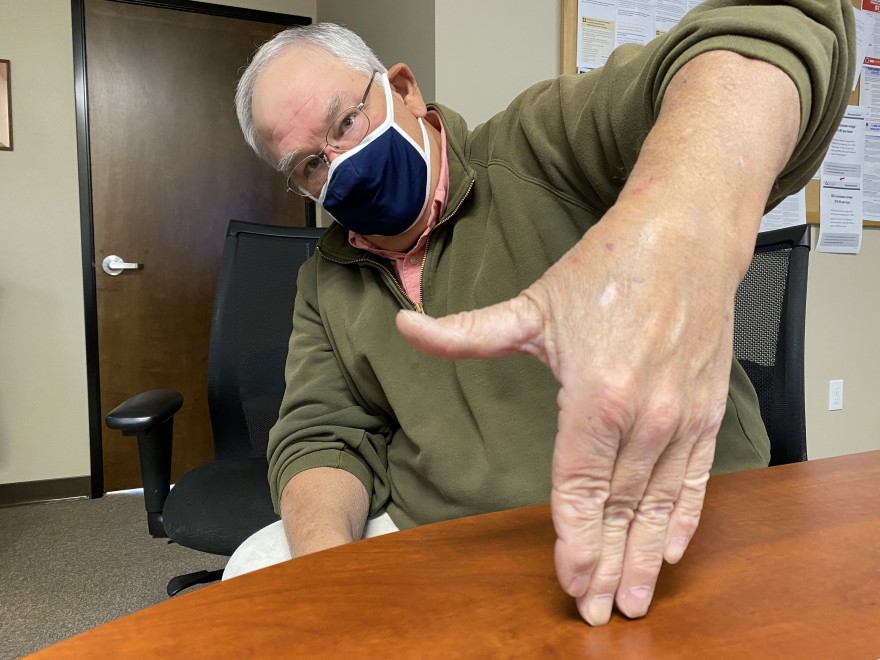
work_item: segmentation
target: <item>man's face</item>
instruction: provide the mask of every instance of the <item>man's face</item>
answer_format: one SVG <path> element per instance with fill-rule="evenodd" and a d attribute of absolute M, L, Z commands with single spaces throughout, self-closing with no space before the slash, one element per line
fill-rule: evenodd
<path fill-rule="evenodd" d="M 273 60 L 257 77 L 253 98 L 253 115 L 258 134 L 270 156 L 277 161 L 288 157 L 291 167 L 304 157 L 318 153 L 325 144 L 327 130 L 336 117 L 346 109 L 359 104 L 369 81 L 369 75 L 351 69 L 331 55 L 313 48 L 292 48 Z M 419 97 L 414 109 L 391 85 L 396 123 L 421 145 L 424 140 L 416 117 L 424 115 L 424 104 Z M 371 88 L 363 110 L 369 119 L 371 131 L 381 125 L 387 116 L 386 102 L 381 82 L 377 79 Z M 423 231 L 430 209 L 408 232 L 395 236 L 369 236 L 373 242 L 384 249 L 403 250 L 410 246 Z M 436 188 L 439 168 L 438 145 L 432 141 L 432 175 L 431 196 Z M 324 152 L 331 162 L 339 155 L 330 148 Z M 435 138 L 435 131 L 429 129 L 429 139 Z M 395 67 L 389 71 L 389 77 L 394 77 Z"/>
<path fill-rule="evenodd" d="M 258 76 L 253 95 L 253 114 L 258 133 L 268 152 L 276 161 L 293 153 L 297 154 L 292 161 L 317 152 L 324 146 L 327 129 L 336 116 L 348 107 L 357 105 L 369 80 L 368 75 L 350 69 L 333 57 L 321 51 L 308 48 L 295 48 L 276 58 Z M 375 127 L 384 118 L 385 108 L 384 97 L 371 90 L 363 111 L 370 119 L 371 127 Z M 337 155 L 328 149 L 327 155 L 331 160 Z"/>

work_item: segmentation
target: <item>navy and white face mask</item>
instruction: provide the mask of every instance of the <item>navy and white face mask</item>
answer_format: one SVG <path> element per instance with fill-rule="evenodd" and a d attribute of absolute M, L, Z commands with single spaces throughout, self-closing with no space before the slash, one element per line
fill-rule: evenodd
<path fill-rule="evenodd" d="M 329 166 L 328 178 L 317 201 L 342 226 L 359 234 L 391 236 L 403 233 L 415 225 L 427 206 L 430 192 L 430 146 L 423 120 L 419 118 L 424 150 L 394 121 L 394 110 L 390 84 L 385 73 L 381 77 L 386 100 L 386 119 L 380 126 L 366 136 L 360 144 L 335 158 Z"/>

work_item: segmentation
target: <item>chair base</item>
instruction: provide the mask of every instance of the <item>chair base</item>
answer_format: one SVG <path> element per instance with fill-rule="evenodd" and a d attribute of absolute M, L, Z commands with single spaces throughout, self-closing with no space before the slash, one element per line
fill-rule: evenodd
<path fill-rule="evenodd" d="M 178 576 L 169 580 L 166 591 L 169 597 L 173 597 L 181 591 L 189 588 L 198 584 L 208 583 L 220 580 L 223 574 L 223 569 L 211 571 L 204 570 Z"/>

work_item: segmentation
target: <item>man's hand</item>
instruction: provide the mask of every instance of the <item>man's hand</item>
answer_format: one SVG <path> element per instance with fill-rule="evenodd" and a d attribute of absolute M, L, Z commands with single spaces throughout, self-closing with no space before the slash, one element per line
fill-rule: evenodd
<path fill-rule="evenodd" d="M 560 384 L 558 429 L 553 464 L 551 505 L 558 538 L 555 556 L 560 583 L 577 601 L 583 617 L 593 625 L 608 622 L 615 596 L 622 612 L 633 617 L 646 613 L 662 560 L 678 561 L 696 528 L 714 452 L 714 440 L 725 409 L 732 347 L 730 295 L 721 296 L 707 280 L 693 281 L 689 270 L 656 243 L 665 239 L 649 227 L 641 237 L 633 222 L 613 224 L 606 219 L 536 283 L 512 301 L 474 312 L 447 317 L 437 321 L 413 313 L 399 316 L 399 330 L 418 348 L 447 357 L 485 357 L 513 352 L 533 354 L 550 367 Z M 672 251 L 683 260 L 703 260 L 698 254 L 680 254 L 677 248 Z"/>
<path fill-rule="evenodd" d="M 757 228 L 771 185 L 791 153 L 797 134 L 800 101 L 790 79 L 772 66 L 724 51 L 698 56 L 679 71 L 666 92 L 662 112 L 616 205 L 545 275 L 515 299 L 487 308 L 434 320 L 412 312 L 400 312 L 397 323 L 404 338 L 423 351 L 446 358 L 491 357 L 514 353 L 532 353 L 552 370 L 560 384 L 558 429 L 553 460 L 551 507 L 557 535 L 555 558 L 560 585 L 576 599 L 582 616 L 594 626 L 608 622 L 614 602 L 627 617 L 646 614 L 663 560 L 678 562 L 697 528 L 714 451 L 715 439 L 725 408 L 732 354 L 733 302 L 736 288 L 749 263 Z"/>

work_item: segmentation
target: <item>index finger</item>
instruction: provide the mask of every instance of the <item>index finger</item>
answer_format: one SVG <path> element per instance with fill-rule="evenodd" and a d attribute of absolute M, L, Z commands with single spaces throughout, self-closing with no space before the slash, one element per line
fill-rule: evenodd
<path fill-rule="evenodd" d="M 580 400 L 592 398 L 584 387 L 579 388 L 580 396 L 574 398 L 564 384 L 558 396 L 559 405 L 558 430 L 553 457 L 551 511 L 557 538 L 554 553 L 557 576 L 561 586 L 570 595 L 578 599 L 587 593 L 593 573 L 602 553 L 604 508 L 610 493 L 610 485 L 620 445 L 619 425 L 608 423 L 607 415 L 586 413 L 589 407 Z"/>

